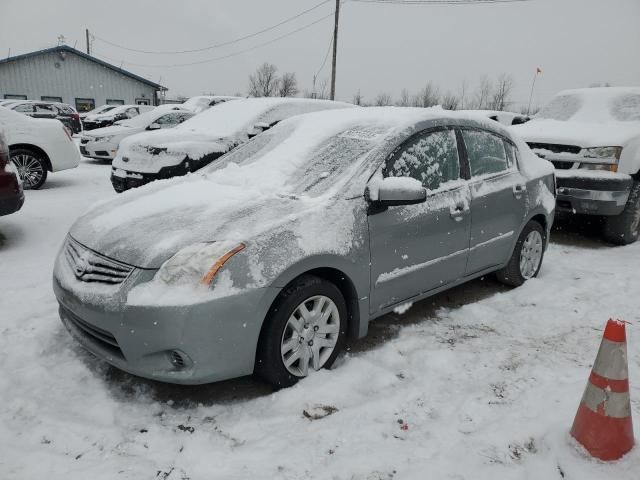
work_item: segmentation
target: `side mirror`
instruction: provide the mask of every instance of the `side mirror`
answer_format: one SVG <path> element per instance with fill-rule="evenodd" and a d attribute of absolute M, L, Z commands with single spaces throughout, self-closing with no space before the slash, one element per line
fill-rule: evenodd
<path fill-rule="evenodd" d="M 529 121 L 530 119 L 530 117 L 526 116 L 515 116 L 512 121 L 512 125 L 520 125 L 525 123 Z"/>
<path fill-rule="evenodd" d="M 161 125 L 157 123 L 152 123 L 145 129 L 148 130 L 156 130 L 161 129 Z"/>
<path fill-rule="evenodd" d="M 370 203 L 385 206 L 409 205 L 422 203 L 426 201 L 427 195 L 426 189 L 422 186 L 421 182 L 413 178 L 407 177 L 388 177 L 381 180 L 370 183 L 365 192 L 365 197 Z"/>

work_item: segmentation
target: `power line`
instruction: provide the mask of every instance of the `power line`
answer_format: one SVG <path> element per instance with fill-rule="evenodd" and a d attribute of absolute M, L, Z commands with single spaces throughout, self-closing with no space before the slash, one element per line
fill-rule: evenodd
<path fill-rule="evenodd" d="M 516 3 L 527 2 L 532 0 L 349 0 L 358 3 L 383 4 L 406 5 L 463 5 L 486 4 Z"/>
<path fill-rule="evenodd" d="M 121 45 L 102 38 L 92 33 L 93 37 L 101 41 L 114 47 L 133 52 L 149 54 L 178 54 L 195 53 L 219 48 L 237 43 L 257 36 L 275 29 L 300 17 L 317 9 L 330 1 L 331 0 L 323 0 L 323 1 L 310 8 L 303 11 L 276 24 L 255 32 L 235 39 L 212 45 L 200 48 L 184 50 L 168 51 L 145 50 L 132 48 Z"/>
<path fill-rule="evenodd" d="M 152 68 L 163 68 L 189 66 L 211 63 L 217 61 L 233 57 L 258 49 L 276 42 L 313 26 L 329 18 L 334 16 L 334 12 L 333 12 L 314 21 L 285 34 L 279 36 L 264 43 L 222 56 L 194 62 L 174 64 L 140 64 L 116 59 L 95 51 L 98 55 L 108 60 L 134 66 Z"/>

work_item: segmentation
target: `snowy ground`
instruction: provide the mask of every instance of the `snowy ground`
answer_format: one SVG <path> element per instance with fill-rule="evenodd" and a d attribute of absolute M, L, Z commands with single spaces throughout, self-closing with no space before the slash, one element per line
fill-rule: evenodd
<path fill-rule="evenodd" d="M 60 324 L 50 282 L 53 259 L 72 221 L 94 202 L 114 195 L 109 182 L 109 166 L 85 160 L 78 169 L 52 175 L 42 191 L 29 192 L 21 212 L 0 219 L 0 478 L 5 479 L 307 479 L 570 479 L 637 479 L 640 471 L 640 446 L 619 462 L 605 465 L 586 458 L 571 442 L 568 433 L 608 317 L 616 316 L 638 324 L 640 317 L 640 245 L 614 248 L 574 232 L 556 232 L 540 276 L 519 289 L 508 290 L 491 280 L 477 281 L 413 306 L 405 315 L 390 315 L 372 324 L 369 338 L 351 344 L 350 351 L 332 371 L 323 371 L 289 389 L 274 393 L 259 381 L 249 378 L 200 387 L 175 387 L 142 380 L 113 370 L 80 349 Z M 631 325 L 629 349 L 632 407 L 636 419 L 640 419 L 640 332 Z M 321 420 L 307 417 L 332 413 Z"/>

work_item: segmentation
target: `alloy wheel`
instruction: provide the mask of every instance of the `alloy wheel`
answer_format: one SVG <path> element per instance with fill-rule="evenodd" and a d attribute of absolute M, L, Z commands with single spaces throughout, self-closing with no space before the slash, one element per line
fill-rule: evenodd
<path fill-rule="evenodd" d="M 34 156 L 27 154 L 19 154 L 11 157 L 11 160 L 18 171 L 18 173 L 24 184 L 24 188 L 29 189 L 37 185 L 41 182 L 45 172 L 42 163 Z"/>
<path fill-rule="evenodd" d="M 543 246 L 542 235 L 536 230 L 532 230 L 526 237 L 522 245 L 520 256 L 520 272 L 523 278 L 527 280 L 533 277 L 538 270 L 542 258 Z"/>

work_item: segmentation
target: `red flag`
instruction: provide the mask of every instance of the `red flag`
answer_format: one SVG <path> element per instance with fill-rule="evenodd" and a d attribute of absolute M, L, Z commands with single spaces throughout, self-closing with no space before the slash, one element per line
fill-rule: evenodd
<path fill-rule="evenodd" d="M 543 72 L 541 68 L 542 67 L 537 67 L 536 73 L 538 74 L 542 74 Z"/>

